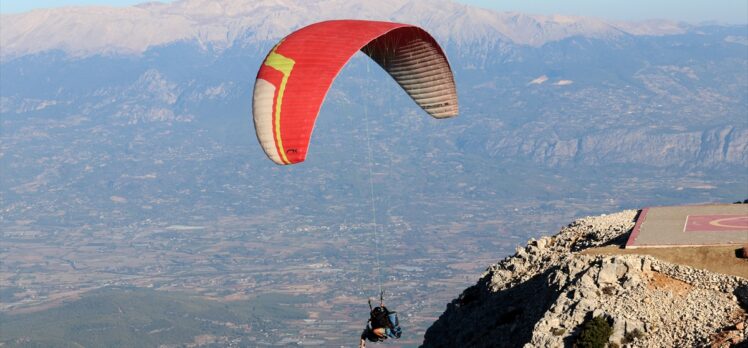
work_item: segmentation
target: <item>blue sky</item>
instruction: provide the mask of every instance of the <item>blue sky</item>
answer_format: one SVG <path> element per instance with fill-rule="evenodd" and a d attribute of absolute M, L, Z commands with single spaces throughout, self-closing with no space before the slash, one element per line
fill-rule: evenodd
<path fill-rule="evenodd" d="M 563 14 L 602 17 L 609 19 L 636 20 L 656 18 L 678 20 L 692 22 L 713 21 L 744 24 L 748 23 L 748 0 L 456 0 L 460 2 L 501 11 L 514 11 L 539 14 Z M 93 5 L 126 6 L 148 1 L 146 0 L 0 0 L 0 13 L 15 13 L 27 11 L 37 8 L 44 8 L 77 5 Z"/>

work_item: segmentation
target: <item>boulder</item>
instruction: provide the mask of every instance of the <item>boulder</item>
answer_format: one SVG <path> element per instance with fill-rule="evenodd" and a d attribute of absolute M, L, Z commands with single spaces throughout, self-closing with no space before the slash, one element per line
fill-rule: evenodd
<path fill-rule="evenodd" d="M 602 266 L 598 274 L 597 282 L 599 286 L 603 286 L 609 284 L 613 284 L 618 282 L 618 276 L 617 272 L 618 266 L 616 263 L 610 262 L 605 262 Z"/>

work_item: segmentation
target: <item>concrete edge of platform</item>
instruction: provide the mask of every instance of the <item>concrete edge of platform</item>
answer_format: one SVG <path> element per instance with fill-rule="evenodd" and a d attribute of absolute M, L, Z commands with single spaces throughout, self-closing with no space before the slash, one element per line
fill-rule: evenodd
<path fill-rule="evenodd" d="M 687 244 L 670 244 L 648 245 L 644 245 L 626 246 L 625 250 L 626 249 L 649 249 L 680 248 L 685 248 L 708 247 L 725 247 L 734 246 L 741 247 L 745 245 L 739 241 L 735 243 L 708 244 L 695 244 L 691 245 Z"/>
<path fill-rule="evenodd" d="M 625 249 L 631 249 L 638 248 L 634 244 L 640 232 L 641 227 L 644 221 L 649 210 L 649 207 L 644 207 L 646 208 L 641 209 L 636 218 L 636 222 L 634 227 L 625 245 Z"/>

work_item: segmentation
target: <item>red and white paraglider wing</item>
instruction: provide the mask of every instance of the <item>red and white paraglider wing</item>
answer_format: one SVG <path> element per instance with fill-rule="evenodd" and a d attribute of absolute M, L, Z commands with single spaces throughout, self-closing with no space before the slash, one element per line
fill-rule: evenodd
<path fill-rule="evenodd" d="M 444 52 L 430 35 L 420 28 L 405 24 L 385 22 L 352 20 L 338 20 L 318 23 L 302 28 L 283 39 L 271 50 L 259 70 L 255 84 L 253 99 L 253 116 L 258 139 L 268 157 L 278 164 L 291 164 L 301 162 L 305 160 L 312 131 L 322 103 L 333 81 L 341 69 L 356 52 L 360 50 L 367 54 L 390 74 L 421 108 L 435 118 L 453 117 L 458 114 L 457 98 L 453 75 Z"/>

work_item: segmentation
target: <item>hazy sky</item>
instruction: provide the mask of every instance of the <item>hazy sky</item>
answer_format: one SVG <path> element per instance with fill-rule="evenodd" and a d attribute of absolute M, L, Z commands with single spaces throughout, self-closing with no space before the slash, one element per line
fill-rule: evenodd
<path fill-rule="evenodd" d="M 564 14 L 601 17 L 611 19 L 636 20 L 657 18 L 677 20 L 692 22 L 713 21 L 744 24 L 748 22 L 748 0 L 456 0 L 459 2 L 502 11 L 514 11 L 539 14 Z M 94 4 L 116 6 L 126 6 L 148 1 L 146 0 L 0 0 L 0 13 L 13 13 L 22 12 L 37 8 L 57 7 L 75 5 L 89 5 Z"/>

